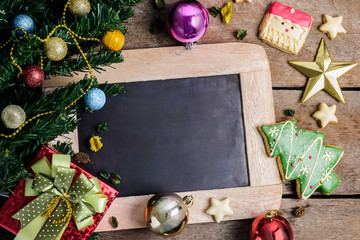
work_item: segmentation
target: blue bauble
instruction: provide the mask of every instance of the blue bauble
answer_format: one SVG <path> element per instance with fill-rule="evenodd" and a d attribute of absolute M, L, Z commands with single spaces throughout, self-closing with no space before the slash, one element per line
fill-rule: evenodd
<path fill-rule="evenodd" d="M 86 106 L 90 109 L 93 110 L 98 110 L 102 108 L 105 105 L 106 99 L 105 93 L 101 90 L 97 88 L 92 88 L 86 93 L 84 98 Z"/>
<path fill-rule="evenodd" d="M 33 33 L 35 27 L 34 22 L 31 17 L 30 17 L 27 15 L 17 15 L 13 20 L 12 24 L 12 28 L 14 29 L 18 28 L 22 28 L 28 33 Z M 17 34 L 18 36 L 22 36 L 24 35 L 23 31 L 19 30 L 18 29 Z"/>

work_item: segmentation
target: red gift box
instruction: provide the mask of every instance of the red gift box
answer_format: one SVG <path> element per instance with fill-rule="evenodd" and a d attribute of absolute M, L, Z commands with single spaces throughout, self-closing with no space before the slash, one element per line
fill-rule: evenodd
<path fill-rule="evenodd" d="M 16 234 L 20 231 L 20 221 L 12 218 L 13 215 L 34 199 L 37 197 L 32 197 L 24 196 L 25 181 L 23 179 L 17 186 L 14 191 L 14 194 L 11 195 L 0 210 L 0 226 L 1 226 L 13 233 Z M 62 236 L 61 240 L 82 240 L 90 238 L 90 237 L 94 231 L 109 207 L 116 197 L 118 192 L 106 184 L 99 180 L 99 184 L 104 194 L 108 196 L 108 198 L 105 210 L 103 213 L 96 213 L 93 217 L 95 223 L 83 229 L 78 230 L 74 221 L 72 217 L 66 230 Z M 50 160 L 52 160 L 52 155 L 57 153 L 56 151 L 49 148 L 45 146 L 43 146 L 35 158 L 32 164 L 45 156 Z M 75 179 L 84 173 L 87 178 L 93 178 L 94 176 L 88 173 L 73 163 L 71 161 L 70 167 L 76 170 L 74 178 Z"/>

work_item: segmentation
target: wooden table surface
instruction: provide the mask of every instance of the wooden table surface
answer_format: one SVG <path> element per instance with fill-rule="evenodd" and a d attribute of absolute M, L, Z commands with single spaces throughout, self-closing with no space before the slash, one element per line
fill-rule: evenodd
<path fill-rule="evenodd" d="M 263 43 L 257 38 L 258 28 L 264 15 L 273 1 L 267 0 L 254 0 L 250 3 L 234 4 L 232 21 L 228 24 L 223 24 L 219 18 L 210 17 L 210 24 L 207 32 L 201 40 L 199 44 L 231 42 L 240 41 L 235 38 L 235 34 L 238 29 L 247 29 L 248 35 L 243 42 L 258 44 L 264 47 L 268 55 L 271 67 L 276 115 L 276 121 L 288 120 L 283 111 L 290 108 L 296 110 L 295 118 L 299 121 L 298 127 L 302 129 L 322 131 L 327 134 L 325 143 L 344 148 L 344 155 L 340 162 L 334 169 L 342 182 L 330 197 L 317 192 L 308 200 L 304 201 L 297 198 L 295 190 L 295 182 L 287 182 L 283 184 L 283 197 L 281 209 L 293 227 L 294 239 L 298 240 L 347 239 L 360 239 L 360 150 L 359 146 L 360 138 L 360 77 L 360 66 L 356 67 L 339 79 L 346 101 L 344 105 L 325 92 L 321 92 L 305 103 L 300 103 L 301 98 L 307 79 L 287 63 L 289 60 L 302 61 L 313 61 L 321 38 L 325 39 L 333 61 L 360 62 L 360 26 L 360 0 L 304 0 L 300 1 L 290 0 L 280 0 L 281 3 L 306 12 L 313 18 L 312 30 L 301 52 L 296 56 L 284 53 Z M 167 34 L 164 22 L 167 8 L 176 0 L 165 0 L 166 5 L 165 9 L 159 10 L 154 7 L 153 0 L 145 0 L 134 8 L 135 14 L 126 25 L 129 31 L 126 36 L 125 49 L 133 49 L 172 46 L 181 45 Z M 181 234 L 169 239 L 207 239 L 211 240 L 220 239 L 248 239 L 252 219 L 236 221 L 225 221 L 218 224 L 214 223 L 188 225 Z M 322 102 L 337 105 L 338 124 L 330 124 L 324 129 L 320 129 L 317 123 L 311 116 L 317 109 L 317 105 Z M 338 36 L 332 41 L 323 33 L 317 29 L 322 24 L 322 14 L 334 16 L 343 15 L 343 25 L 348 34 Z M 163 239 L 154 235 L 146 229 L 124 231 L 102 232 L 99 239 L 113 240 L 118 239 L 136 240 L 145 239 Z M 224 0 L 201 0 L 207 8 L 214 6 L 222 6 L 228 1 Z M 306 206 L 306 214 L 298 219 L 291 214 L 295 207 Z M 14 237 L 2 229 L 0 233 L 0 239 L 10 239 Z"/>

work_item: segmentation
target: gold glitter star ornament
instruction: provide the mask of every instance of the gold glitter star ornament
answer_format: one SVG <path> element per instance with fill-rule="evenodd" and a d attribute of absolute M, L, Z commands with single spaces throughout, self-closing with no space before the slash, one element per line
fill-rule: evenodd
<path fill-rule="evenodd" d="M 316 57 L 315 62 L 289 61 L 289 64 L 295 68 L 303 74 L 309 78 L 307 84 L 303 97 L 301 101 L 303 103 L 323 89 L 341 102 L 345 104 L 345 99 L 342 92 L 338 79 L 340 77 L 350 70 L 355 67 L 359 63 L 353 62 L 332 62 L 324 39 L 322 39 Z"/>

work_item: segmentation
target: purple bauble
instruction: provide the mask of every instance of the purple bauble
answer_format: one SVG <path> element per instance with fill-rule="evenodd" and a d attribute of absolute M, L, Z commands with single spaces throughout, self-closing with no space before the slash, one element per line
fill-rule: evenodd
<path fill-rule="evenodd" d="M 204 35 L 206 31 L 208 26 L 209 20 L 208 14 L 206 8 L 202 4 L 195 0 L 180 0 L 171 6 L 167 15 L 167 28 L 170 34 L 177 40 L 184 43 L 191 43 L 196 41 L 200 39 Z"/>

